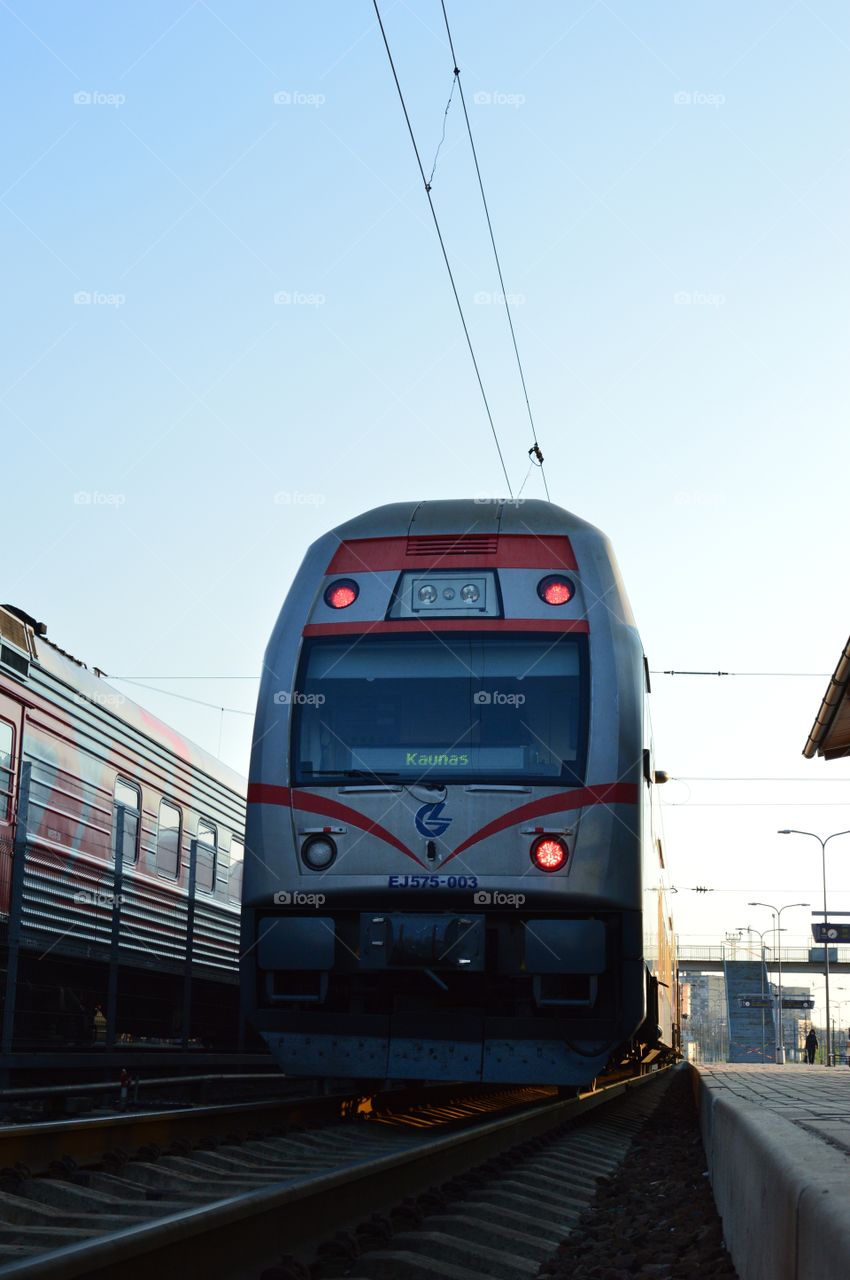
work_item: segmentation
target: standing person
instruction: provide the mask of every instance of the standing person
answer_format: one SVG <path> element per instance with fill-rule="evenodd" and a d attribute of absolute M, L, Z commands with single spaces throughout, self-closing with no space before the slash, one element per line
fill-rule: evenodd
<path fill-rule="evenodd" d="M 811 1028 L 806 1036 L 805 1045 L 806 1056 L 808 1064 L 813 1064 L 815 1060 L 815 1056 L 818 1046 L 818 1040 L 814 1028 Z"/>

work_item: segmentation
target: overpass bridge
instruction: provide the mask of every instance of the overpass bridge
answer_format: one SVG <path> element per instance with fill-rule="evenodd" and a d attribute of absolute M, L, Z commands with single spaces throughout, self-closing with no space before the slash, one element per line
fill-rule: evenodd
<path fill-rule="evenodd" d="M 761 959 L 760 950 L 756 951 L 743 945 L 734 946 L 725 943 L 714 945 L 679 945 L 678 950 L 678 966 L 680 974 L 722 973 L 726 962 Z M 783 973 L 812 973 L 823 974 L 825 966 L 823 948 L 800 947 L 781 947 L 781 961 Z M 850 973 L 850 947 L 829 947 L 829 975 Z M 765 962 L 768 969 L 776 969 L 779 957 L 766 948 Z M 819 959 L 811 959 L 813 953 Z"/>

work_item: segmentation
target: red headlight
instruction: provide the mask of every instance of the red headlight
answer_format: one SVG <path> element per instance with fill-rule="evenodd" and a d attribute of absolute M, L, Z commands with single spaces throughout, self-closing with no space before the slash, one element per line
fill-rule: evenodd
<path fill-rule="evenodd" d="M 543 601 L 554 606 L 565 604 L 572 599 L 575 593 L 575 587 L 571 580 L 561 575 L 550 575 L 540 580 L 538 584 L 538 594 Z"/>
<path fill-rule="evenodd" d="M 359 593 L 359 588 L 356 582 L 350 579 L 341 579 L 329 585 L 326 589 L 324 595 L 325 602 L 332 608 L 339 609 L 347 607 L 355 601 Z"/>
<path fill-rule="evenodd" d="M 545 836 L 537 839 L 531 847 L 531 860 L 541 870 L 547 872 L 553 872 L 562 868 L 566 863 L 568 852 L 565 843 L 558 837 Z"/>

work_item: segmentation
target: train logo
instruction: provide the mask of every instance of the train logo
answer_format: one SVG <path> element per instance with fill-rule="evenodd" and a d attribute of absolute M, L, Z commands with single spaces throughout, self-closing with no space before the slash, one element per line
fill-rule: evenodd
<path fill-rule="evenodd" d="M 442 816 L 446 801 L 432 803 L 426 803 L 419 808 L 415 815 L 415 823 L 417 831 L 426 838 L 438 838 L 444 835 L 453 820 Z"/>

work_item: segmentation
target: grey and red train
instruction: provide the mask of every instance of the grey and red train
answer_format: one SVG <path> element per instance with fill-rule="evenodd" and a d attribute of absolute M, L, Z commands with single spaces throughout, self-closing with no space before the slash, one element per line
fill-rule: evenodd
<path fill-rule="evenodd" d="M 0 607 L 0 933 L 6 972 L 2 1055 L 89 1044 L 96 1041 L 234 1047 L 238 1023 L 237 952 L 244 835 L 244 780 L 121 694 L 97 674 L 47 640 L 43 627 L 20 609 Z"/>
<path fill-rule="evenodd" d="M 328 532 L 311 546 L 287 596 L 266 652 L 250 769 L 242 934 L 243 1008 L 286 1072 L 297 1076 L 587 1083 L 613 1061 L 649 1062 L 677 1051 L 676 967 L 656 798 L 657 783 L 647 709 L 648 669 L 611 548 L 599 530 L 552 504 L 429 500 L 381 506 Z"/>

